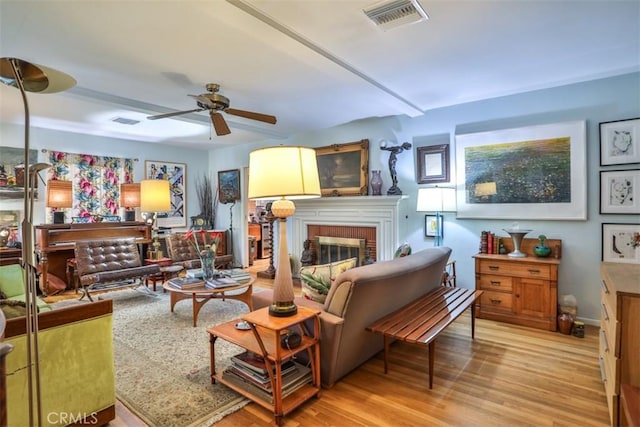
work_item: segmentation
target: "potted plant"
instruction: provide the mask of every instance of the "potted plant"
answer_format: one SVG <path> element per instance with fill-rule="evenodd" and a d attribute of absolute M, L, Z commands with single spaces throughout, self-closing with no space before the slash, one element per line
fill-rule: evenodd
<path fill-rule="evenodd" d="M 539 241 L 539 245 L 535 246 L 534 248 L 534 252 L 536 256 L 541 257 L 546 257 L 550 255 L 551 253 L 551 248 L 550 248 L 545 244 L 546 236 L 542 234 L 538 236 Z"/>

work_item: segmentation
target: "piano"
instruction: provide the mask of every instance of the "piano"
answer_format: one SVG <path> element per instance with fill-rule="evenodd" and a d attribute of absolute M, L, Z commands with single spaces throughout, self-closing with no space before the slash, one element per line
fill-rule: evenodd
<path fill-rule="evenodd" d="M 135 238 L 138 244 L 151 243 L 151 226 L 143 222 L 105 222 L 103 223 L 63 224 L 47 224 L 35 226 L 35 233 L 36 253 L 39 259 L 39 267 L 41 275 L 41 283 L 46 283 L 49 272 L 66 281 L 66 264 L 68 259 L 74 257 L 75 242 L 79 240 L 93 240 L 119 238 Z M 67 287 L 72 284 L 67 283 Z"/>

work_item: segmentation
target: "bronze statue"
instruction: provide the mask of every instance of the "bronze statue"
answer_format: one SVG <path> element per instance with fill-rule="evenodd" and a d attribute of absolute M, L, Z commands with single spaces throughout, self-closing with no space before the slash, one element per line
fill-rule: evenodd
<path fill-rule="evenodd" d="M 314 261 L 314 255 L 310 247 L 311 240 L 308 239 L 303 242 L 304 251 L 303 249 L 300 260 L 302 266 L 308 266 L 313 265 Z"/>
<path fill-rule="evenodd" d="M 392 186 L 388 190 L 386 195 L 402 195 L 402 191 L 397 185 L 398 182 L 396 170 L 397 155 L 405 150 L 411 149 L 412 145 L 406 142 L 399 146 L 396 145 L 388 147 L 385 143 L 381 144 L 381 150 L 390 151 L 389 164 L 389 169 L 392 181 Z"/>

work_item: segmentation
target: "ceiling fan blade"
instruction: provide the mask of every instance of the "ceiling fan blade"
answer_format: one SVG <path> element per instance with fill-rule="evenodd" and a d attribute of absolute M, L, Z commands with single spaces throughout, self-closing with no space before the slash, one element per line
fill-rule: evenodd
<path fill-rule="evenodd" d="M 213 126 L 217 135 L 220 136 L 227 135 L 231 133 L 229 128 L 223 116 L 219 113 L 214 111 L 210 111 L 210 115 L 212 120 Z"/>
<path fill-rule="evenodd" d="M 272 124 L 276 124 L 277 120 L 275 116 L 258 113 L 247 111 L 230 108 L 224 110 L 226 113 L 246 118 L 250 119 L 264 122 Z"/>
<path fill-rule="evenodd" d="M 202 111 L 205 109 L 201 108 L 197 108 L 197 109 L 182 111 L 167 113 L 150 116 L 147 117 L 147 119 L 152 120 L 166 118 L 175 116 L 185 114 Z"/>

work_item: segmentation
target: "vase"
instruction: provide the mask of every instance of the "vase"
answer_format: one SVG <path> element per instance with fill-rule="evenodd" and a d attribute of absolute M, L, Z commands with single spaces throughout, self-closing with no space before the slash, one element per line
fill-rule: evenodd
<path fill-rule="evenodd" d="M 536 256 L 541 257 L 548 257 L 551 253 L 551 248 L 545 245 L 539 245 L 534 247 L 534 252 Z"/>
<path fill-rule="evenodd" d="M 370 184 L 371 184 L 372 195 L 381 195 L 381 191 L 383 183 L 383 181 L 381 177 L 381 171 L 379 170 L 372 170 L 371 175 L 371 180 Z"/>
<path fill-rule="evenodd" d="M 203 280 L 213 279 L 215 270 L 214 268 L 215 258 L 215 254 L 211 251 L 208 250 L 201 253 L 201 266 L 203 273 Z"/>
<path fill-rule="evenodd" d="M 520 250 L 520 245 L 524 236 L 532 230 L 512 229 L 510 230 L 504 229 L 512 238 L 514 246 L 514 251 L 507 254 L 509 257 L 520 258 L 528 256 Z"/>

